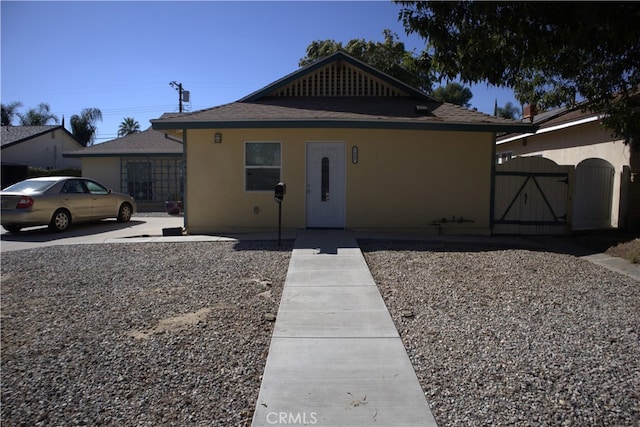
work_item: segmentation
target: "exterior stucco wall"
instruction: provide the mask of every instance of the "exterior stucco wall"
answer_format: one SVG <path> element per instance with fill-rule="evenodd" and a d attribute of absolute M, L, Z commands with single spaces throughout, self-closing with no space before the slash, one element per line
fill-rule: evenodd
<path fill-rule="evenodd" d="M 498 145 L 496 149 L 496 153 L 512 152 L 513 157 L 520 156 L 540 156 L 550 159 L 560 165 L 570 165 L 577 166 L 581 161 L 591 158 L 597 158 L 606 160 L 615 168 L 611 221 L 612 227 L 618 227 L 620 217 L 626 215 L 621 211 L 621 190 L 623 175 L 630 164 L 631 155 L 629 146 L 624 144 L 623 140 L 616 140 L 611 136 L 611 132 L 601 128 L 598 121 L 594 121 L 576 126 L 536 135 Z"/>
<path fill-rule="evenodd" d="M 280 142 L 282 149 L 281 179 L 287 183 L 287 192 L 283 204 L 283 227 L 296 229 L 306 227 L 306 146 L 308 141 L 344 142 L 345 148 L 346 176 L 346 229 L 416 229 L 437 233 L 439 228 L 432 225 L 433 220 L 460 218 L 473 222 L 446 223 L 442 228 L 443 233 L 489 234 L 489 226 L 493 135 L 488 133 L 352 129 L 255 129 L 241 130 L 225 129 L 221 130 L 188 130 L 186 141 L 186 222 L 189 233 L 207 233 L 243 229 L 274 229 L 277 225 L 277 205 L 273 199 L 273 191 L 247 192 L 244 187 L 244 147 L 246 141 Z M 351 162 L 351 148 L 358 146 L 359 157 L 357 165 Z M 222 144 L 213 143 L 216 131 L 222 134 Z"/>
<path fill-rule="evenodd" d="M 81 163 L 79 159 L 62 157 L 62 153 L 76 150 L 82 147 L 67 134 L 60 130 L 56 130 L 2 149 L 2 163 L 22 164 L 47 169 L 52 169 L 81 168 Z"/>
<path fill-rule="evenodd" d="M 82 176 L 94 179 L 109 188 L 117 192 L 126 192 L 126 189 L 121 189 L 120 168 L 120 157 L 82 157 Z"/>

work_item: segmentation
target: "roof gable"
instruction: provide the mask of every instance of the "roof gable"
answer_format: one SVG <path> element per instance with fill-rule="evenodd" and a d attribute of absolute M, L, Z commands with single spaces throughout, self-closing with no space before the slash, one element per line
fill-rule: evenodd
<path fill-rule="evenodd" d="M 362 128 L 479 131 L 485 132 L 532 131 L 537 126 L 491 116 L 451 104 L 437 101 L 426 94 L 342 52 L 338 52 L 288 75 L 233 103 L 175 116 L 165 116 L 151 121 L 154 130 L 230 128 Z"/>
<path fill-rule="evenodd" d="M 53 132 L 60 129 L 72 139 L 77 142 L 71 133 L 65 129 L 62 125 L 44 125 L 42 126 L 1 126 L 1 137 L 0 139 L 2 148 L 5 148 L 27 141 L 45 134 Z"/>
<path fill-rule="evenodd" d="M 297 71 L 243 98 L 237 102 L 253 102 L 265 97 L 364 97 L 368 96 L 383 97 L 412 97 L 432 101 L 434 100 L 422 92 L 342 52 L 337 52 L 327 57 Z"/>

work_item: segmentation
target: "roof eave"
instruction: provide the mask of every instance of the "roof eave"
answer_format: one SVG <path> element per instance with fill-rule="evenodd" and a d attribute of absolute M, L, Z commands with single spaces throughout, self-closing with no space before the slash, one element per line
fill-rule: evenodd
<path fill-rule="evenodd" d="M 74 158 L 97 157 L 148 157 L 171 156 L 182 156 L 184 152 L 151 152 L 147 153 L 137 152 L 125 152 L 103 153 L 95 153 L 91 154 L 87 153 L 82 153 L 69 152 L 61 154 L 64 158 Z"/>
<path fill-rule="evenodd" d="M 489 132 L 535 132 L 537 125 L 516 123 L 512 124 L 508 123 L 440 122 L 427 122 L 391 120 L 340 120 L 336 119 L 330 120 L 299 119 L 295 120 L 236 120 L 214 121 L 185 121 L 178 123 L 171 121 L 151 121 L 154 130 L 207 129 L 241 129 L 282 128 L 292 129 L 301 128 L 334 128 L 414 130 L 433 130 L 456 131 Z"/>
<path fill-rule="evenodd" d="M 535 130 L 529 131 L 522 133 L 514 131 L 500 137 L 496 142 L 498 145 L 537 135 L 555 131 L 572 127 L 601 120 L 604 116 L 603 114 L 592 114 L 582 118 L 550 126 L 544 126 L 546 122 L 537 125 Z"/>

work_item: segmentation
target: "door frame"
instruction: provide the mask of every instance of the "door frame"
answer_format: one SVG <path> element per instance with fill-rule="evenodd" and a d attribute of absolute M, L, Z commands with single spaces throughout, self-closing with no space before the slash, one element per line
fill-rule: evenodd
<path fill-rule="evenodd" d="M 307 140 L 305 146 L 305 228 L 334 228 L 342 229 L 346 228 L 346 209 L 347 187 L 347 173 L 346 148 L 346 144 L 344 140 Z M 311 205 L 309 197 L 310 193 L 308 189 L 311 183 L 309 163 L 311 159 L 312 146 L 326 145 L 333 145 L 340 146 L 339 155 L 342 161 L 340 162 L 342 178 L 337 183 L 342 186 L 341 209 L 335 214 L 340 216 L 339 220 L 340 225 L 333 226 L 309 225 L 309 218 Z"/>

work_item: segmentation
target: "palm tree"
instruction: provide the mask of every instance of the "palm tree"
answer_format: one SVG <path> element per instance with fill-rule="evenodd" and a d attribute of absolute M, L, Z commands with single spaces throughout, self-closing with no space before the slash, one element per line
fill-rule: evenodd
<path fill-rule="evenodd" d="M 21 107 L 23 103 L 17 102 L 13 102 L 7 105 L 1 103 L 1 126 L 10 126 L 13 121 L 15 116 L 16 116 L 16 112 L 17 108 Z"/>
<path fill-rule="evenodd" d="M 118 137 L 123 137 L 129 135 L 133 133 L 140 132 L 140 126 L 138 122 L 134 118 L 130 117 L 124 118 L 119 127 L 118 133 Z"/>
<path fill-rule="evenodd" d="M 25 114 L 17 113 L 20 120 L 20 125 L 25 126 L 42 126 L 47 125 L 48 121 L 52 121 L 57 124 L 59 120 L 57 116 L 50 113 L 50 106 L 46 103 L 40 103 L 36 109 L 32 108 L 28 110 Z"/>
<path fill-rule="evenodd" d="M 72 134 L 83 146 L 92 145 L 94 141 L 97 128 L 94 123 L 98 120 L 102 121 L 102 112 L 97 108 L 86 108 L 81 111 L 80 115 L 73 115 L 70 120 Z"/>

